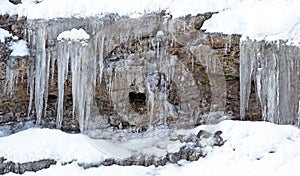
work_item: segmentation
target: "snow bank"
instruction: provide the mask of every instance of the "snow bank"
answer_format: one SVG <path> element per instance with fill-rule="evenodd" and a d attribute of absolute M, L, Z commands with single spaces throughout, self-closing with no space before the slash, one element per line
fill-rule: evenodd
<path fill-rule="evenodd" d="M 117 13 L 120 15 L 126 15 L 133 16 L 141 15 L 147 13 L 154 12 L 158 12 L 162 10 L 166 10 L 171 13 L 174 17 L 183 16 L 189 14 L 195 15 L 199 13 L 202 13 L 214 11 L 220 11 L 234 6 L 240 2 L 245 0 L 178 0 L 126 0 L 121 1 L 117 0 L 71 0 L 39 0 L 39 3 L 36 3 L 36 0 L 22 0 L 22 4 L 15 6 L 8 2 L 8 0 L 4 0 L 0 4 L 2 8 L 0 13 L 4 14 L 6 13 L 24 15 L 31 19 L 41 19 L 39 18 L 47 19 L 65 17 L 81 17 L 94 16 L 101 15 L 107 13 Z"/>
<path fill-rule="evenodd" d="M 73 28 L 73 29 L 69 31 L 65 31 L 58 35 L 57 40 L 61 40 L 65 39 L 66 40 L 73 40 L 78 41 L 83 40 L 87 40 L 91 37 L 86 33 L 86 31 L 82 29 L 77 29 Z"/>
<path fill-rule="evenodd" d="M 295 176 L 299 175 L 300 151 L 300 130 L 295 127 L 287 125 L 278 125 L 266 122 L 224 121 L 216 125 L 202 125 L 191 131 L 197 132 L 200 128 L 208 131 L 223 130 L 222 136 L 227 142 L 221 147 L 216 147 L 210 152 L 206 158 L 200 158 L 198 161 L 192 162 L 181 161 L 180 166 L 176 164 L 169 164 L 163 167 L 156 168 L 152 166 L 148 167 L 136 166 L 117 166 L 115 165 L 107 167 L 103 166 L 96 168 L 84 169 L 78 166 L 76 162 L 63 166 L 59 163 L 49 168 L 34 173 L 34 175 L 82 175 L 95 176 L 100 174 L 105 175 L 131 175 L 168 175 L 172 176 L 193 175 L 200 172 L 202 176 L 223 175 L 237 176 L 244 175 L 248 176 L 259 175 L 265 175 L 280 176 L 284 175 Z M 68 161 L 76 159 L 80 162 L 93 162 L 104 156 L 102 153 L 94 149 L 82 134 L 67 134 L 57 130 L 43 129 L 30 129 L 10 136 L 0 138 L 0 156 L 3 156 L 13 161 L 27 161 L 41 159 L 46 157 Z M 24 176 L 33 175 L 33 172 L 26 172 Z M 10 173 L 5 175 L 18 175 Z"/>
<path fill-rule="evenodd" d="M 0 42 L 5 42 L 5 38 L 8 37 L 13 36 L 9 33 L 10 32 L 1 28 L 0 29 Z"/>
<path fill-rule="evenodd" d="M 199 13 L 212 12 L 219 12 L 204 24 L 204 28 L 209 32 L 222 32 L 228 34 L 242 34 L 244 38 L 249 37 L 252 39 L 269 41 L 281 39 L 288 40 L 289 44 L 294 45 L 298 45 L 300 41 L 300 14 L 298 9 L 300 8 L 300 1 L 296 0 L 209 0 L 146 0 L 125 0 L 121 1 L 117 0 L 64 0 L 39 0 L 37 4 L 35 0 L 22 0 L 22 4 L 14 5 L 8 2 L 8 0 L 2 0 L 0 3 L 0 14 L 16 14 L 26 16 L 30 19 L 48 19 L 59 18 L 78 17 L 101 16 L 107 13 L 115 13 L 132 17 L 137 17 L 146 13 L 155 12 L 159 12 L 165 10 L 173 15 L 173 17 L 178 17 L 190 14 L 195 16 Z"/>
<path fill-rule="evenodd" d="M 33 128 L 14 134 L 10 136 L 0 138 L 0 156 L 7 158 L 10 161 L 23 163 L 24 162 L 35 161 L 43 159 L 54 159 L 63 162 L 68 162 L 73 160 L 77 160 L 79 162 L 88 162 L 86 163 L 102 161 L 105 155 L 93 147 L 93 145 L 88 141 L 84 135 L 80 134 L 68 134 L 63 132 L 59 130 L 43 129 L 37 129 Z"/>

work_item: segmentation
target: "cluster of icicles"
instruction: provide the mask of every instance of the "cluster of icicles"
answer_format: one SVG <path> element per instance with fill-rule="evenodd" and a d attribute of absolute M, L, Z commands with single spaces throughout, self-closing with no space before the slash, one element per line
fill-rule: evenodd
<path fill-rule="evenodd" d="M 245 115 L 245 108 L 247 110 L 251 87 L 251 81 L 253 80 L 255 84 L 257 98 L 261 106 L 263 120 L 279 124 L 287 124 L 300 125 L 300 48 L 296 46 L 288 46 L 282 41 L 270 43 L 263 41 L 258 42 L 256 41 L 247 40 L 245 41 L 241 41 L 240 46 L 240 104 L 240 108 L 241 118 L 243 119 Z"/>
<path fill-rule="evenodd" d="M 98 24 L 95 20 L 89 20 L 86 25 L 81 19 L 74 20 L 66 20 L 62 22 L 54 22 L 52 24 L 46 21 L 29 21 L 27 32 L 28 41 L 31 46 L 35 46 L 35 52 L 34 67 L 30 67 L 28 74 L 28 86 L 30 95 L 30 99 L 28 113 L 30 113 L 34 104 L 38 125 L 46 112 L 49 85 L 53 85 L 55 70 L 57 69 L 58 83 L 57 124 L 57 128 L 61 128 L 63 118 L 64 84 L 71 75 L 72 87 L 73 115 L 77 114 L 81 131 L 87 128 L 87 123 L 88 119 L 91 115 L 91 105 L 93 102 L 95 86 L 103 81 L 104 57 L 107 51 L 112 51 L 111 43 L 113 35 L 111 29 L 100 31 Z M 265 120 L 281 124 L 300 124 L 300 47 L 288 46 L 276 43 L 272 44 L 267 44 L 266 42 L 242 41 L 240 45 L 240 111 L 241 119 L 245 118 L 245 110 L 247 109 L 251 86 L 251 80 L 255 81 L 258 100 L 261 105 L 262 115 Z M 49 46 L 51 40 L 55 39 L 62 31 L 69 30 L 74 27 L 80 27 L 84 25 L 87 27 L 88 33 L 92 35 L 90 41 L 55 41 L 55 46 Z M 138 24 L 135 31 L 127 32 L 125 24 L 119 24 L 112 26 L 119 35 L 120 42 L 128 40 L 129 36 L 135 33 L 137 37 L 142 36 Z M 15 81 L 18 76 L 18 71 L 13 71 L 7 70 L 6 76 L 7 82 L 6 88 L 11 94 L 13 91 L 13 86 Z M 191 47 L 191 51 L 207 62 L 205 65 L 208 67 L 211 57 L 203 55 L 205 47 Z M 218 83 L 214 83 L 211 78 L 211 83 L 212 93 L 217 97 L 220 93 L 213 85 L 223 85 L 222 90 L 226 92 L 226 84 L 225 79 Z M 108 85 L 108 92 L 112 92 L 113 82 L 111 76 Z M 156 101 L 149 88 L 149 101 Z M 152 102 L 150 110 L 150 115 L 153 114 L 154 103 Z M 128 23 L 127 29 L 132 28 Z M 222 104 L 227 104 L 225 100 Z"/>
<path fill-rule="evenodd" d="M 93 43 L 86 41 L 77 42 L 79 41 L 66 40 L 58 41 L 54 47 L 46 47 L 47 37 L 55 34 L 51 29 L 47 29 L 45 23 L 38 23 L 41 25 L 33 30 L 28 30 L 28 40 L 31 45 L 36 47 L 36 57 L 34 67 L 31 67 L 29 81 L 30 79 L 30 103 L 28 112 L 30 113 L 32 105 L 33 95 L 34 97 L 34 103 L 36 111 L 37 124 L 39 124 L 43 115 L 43 112 L 46 112 L 49 83 L 50 79 L 53 85 L 55 66 L 55 62 L 57 62 L 57 84 L 58 88 L 57 117 L 57 128 L 61 128 L 63 117 L 64 87 L 69 75 L 69 71 L 71 71 L 73 111 L 73 116 L 76 110 L 78 114 L 81 131 L 88 125 L 84 123 L 90 115 L 90 106 L 93 100 L 93 92 L 97 81 L 102 82 L 104 36 L 100 35 L 95 35 L 92 41 Z"/>

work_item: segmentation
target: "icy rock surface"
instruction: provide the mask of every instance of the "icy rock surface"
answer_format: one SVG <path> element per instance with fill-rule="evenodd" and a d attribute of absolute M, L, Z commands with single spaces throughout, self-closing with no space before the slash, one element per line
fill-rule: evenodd
<path fill-rule="evenodd" d="M 97 138 L 107 137 L 116 138 L 126 138 L 126 133 L 138 133 L 155 128 L 187 128 L 206 122 L 218 122 L 218 116 L 209 119 L 203 113 L 219 111 L 228 111 L 238 107 L 228 103 L 234 101 L 237 93 L 234 87 L 237 81 L 238 67 L 232 60 L 237 60 L 239 35 L 228 36 L 219 34 L 206 34 L 200 29 L 204 21 L 211 17 L 211 13 L 186 18 L 172 19 L 170 15 L 164 12 L 154 15 L 147 15 L 141 18 L 127 18 L 112 14 L 99 18 L 75 19 L 77 18 L 49 20 L 28 20 L 24 34 L 27 39 L 30 53 L 29 60 L 29 66 L 24 70 L 16 70 L 11 74 L 6 67 L 6 83 L 4 87 L 12 97 L 17 96 L 13 92 L 22 90 L 25 95 L 28 91 L 25 102 L 30 102 L 23 108 L 28 108 L 27 117 L 36 117 L 36 124 L 49 127 L 78 129 L 75 124 L 78 119 L 81 131 Z M 25 88 L 19 86 L 21 75 L 27 83 L 23 84 Z M 227 80 L 237 80 L 231 83 Z M 68 121 L 64 121 L 67 117 Z"/>
<path fill-rule="evenodd" d="M 257 41 L 245 40 L 240 43 L 240 77 L 241 81 L 240 86 L 241 103 L 240 107 L 241 117 L 243 119 L 245 115 L 245 111 L 248 107 L 248 102 L 251 86 L 251 81 L 254 80 L 256 89 L 256 94 L 262 110 L 262 116 L 264 120 L 279 124 L 287 124 L 300 125 L 300 115 L 299 111 L 300 93 L 300 48 L 296 46 L 292 46 L 286 45 L 283 41 L 273 42 Z"/>
<path fill-rule="evenodd" d="M 30 71 L 30 93 L 31 101 L 34 100 L 38 124 L 43 116 L 42 112 L 47 108 L 47 100 L 50 74 L 53 74 L 55 69 L 55 62 L 57 63 L 58 81 L 57 128 L 61 127 L 63 115 L 64 89 L 69 77 L 72 84 L 73 114 L 78 116 L 81 131 L 88 130 L 89 117 L 93 117 L 92 125 L 102 128 L 106 127 L 110 119 L 100 116 L 97 112 L 97 107 L 94 100 L 95 90 L 101 84 L 104 78 L 109 96 L 114 105 L 114 108 L 126 123 L 127 122 L 133 125 L 144 126 L 144 124 L 156 125 L 166 125 L 168 114 L 175 117 L 182 113 L 182 123 L 192 123 L 190 118 L 199 116 L 197 91 L 196 84 L 192 78 L 193 77 L 180 63 L 176 63 L 178 59 L 167 55 L 166 49 L 171 41 L 163 41 L 163 32 L 158 32 L 160 35 L 148 38 L 147 40 L 141 41 L 142 37 L 147 37 L 157 33 L 149 30 L 140 20 L 135 20 L 121 21 L 117 24 L 108 25 L 104 26 L 105 21 L 99 22 L 95 19 L 90 19 L 87 24 L 79 19 L 69 20 L 62 24 L 57 21 L 48 22 L 38 21 L 32 21 L 31 27 L 28 31 L 29 42 L 35 47 L 35 68 Z M 128 98 L 130 92 L 138 92 L 145 94 L 146 108 L 150 113 L 142 113 L 146 110 L 140 110 L 141 114 L 127 110 L 131 109 Z M 180 83 L 178 86 L 182 103 L 180 109 L 178 103 L 173 104 L 167 99 L 170 94 L 171 89 L 176 89 L 171 87 L 171 79 Z M 139 42 L 148 42 L 144 44 L 145 50 L 138 53 L 132 53 L 131 48 L 118 48 L 116 44 L 127 42 L 132 40 L 132 45 L 139 45 Z M 72 28 L 83 25 L 87 25 L 86 32 L 92 35 L 88 42 L 83 43 L 77 40 L 68 40 L 76 37 L 81 37 L 82 29 L 78 30 Z M 184 86 L 193 87 L 192 91 L 195 102 L 190 102 L 190 98 L 185 95 L 182 90 L 188 89 Z M 152 18 L 146 25 L 155 26 L 158 19 Z M 166 75 L 158 78 L 151 76 L 161 72 Z M 175 76 L 174 69 L 181 70 L 181 74 Z M 124 27 L 130 29 L 128 25 L 132 25 L 131 30 L 123 30 Z M 85 40 L 89 38 L 85 32 L 84 38 Z M 104 55 L 108 57 L 104 63 Z M 55 37 L 60 40 L 57 43 Z M 160 82 L 159 84 L 154 82 L 155 80 Z M 149 50 L 150 46 L 154 49 Z M 104 66 L 106 71 L 103 72 Z M 187 122 L 183 119 L 187 118 Z"/>

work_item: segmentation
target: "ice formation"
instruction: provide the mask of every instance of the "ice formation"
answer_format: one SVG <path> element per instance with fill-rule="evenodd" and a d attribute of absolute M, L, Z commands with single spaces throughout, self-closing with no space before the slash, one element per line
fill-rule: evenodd
<path fill-rule="evenodd" d="M 256 90 L 256 94 L 262 110 L 262 116 L 264 120 L 280 124 L 292 124 L 299 125 L 300 115 L 299 117 L 300 85 L 300 48 L 296 46 L 291 46 L 287 45 L 282 41 L 274 42 L 256 41 L 246 40 L 240 42 L 240 77 L 241 81 L 240 84 L 240 108 L 241 118 L 243 119 L 245 115 L 245 110 L 247 109 L 251 86 L 251 81 L 255 81 Z"/>
<path fill-rule="evenodd" d="M 158 127 L 167 127 L 172 126 L 185 128 L 201 123 L 203 112 L 200 108 L 200 101 L 204 95 L 199 90 L 199 80 L 195 80 L 193 71 L 200 65 L 203 70 L 198 79 L 208 80 L 212 95 L 210 111 L 225 111 L 226 99 L 226 84 L 223 67 L 223 63 L 211 49 L 209 45 L 188 44 L 185 55 L 185 62 L 177 54 L 170 54 L 169 47 L 173 47 L 177 32 L 174 26 L 178 25 L 176 20 L 171 20 L 169 16 L 149 16 L 133 19 L 111 14 L 102 18 L 86 18 L 85 20 L 74 18 L 50 20 L 28 20 L 26 35 L 30 49 L 30 55 L 33 59 L 28 73 L 28 90 L 30 97 L 28 109 L 28 115 L 35 114 L 37 118 L 37 124 L 41 123 L 43 118 L 46 114 L 49 90 L 51 89 L 52 93 L 57 94 L 57 117 L 56 124 L 57 128 L 61 128 L 65 111 L 64 101 L 66 88 L 72 92 L 73 117 L 78 118 L 81 132 L 85 132 L 95 129 L 105 129 L 112 126 L 119 129 L 124 130 L 137 127 L 135 130 L 152 129 Z M 19 72 L 7 72 L 7 92 L 13 92 L 14 78 Z M 111 104 L 112 108 L 108 112 L 114 114 L 105 114 L 101 112 L 101 103 Z M 225 52 L 231 48 L 231 42 L 225 42 Z M 185 30 L 188 26 L 183 22 L 181 27 Z M 104 92 L 100 96 L 97 91 Z M 228 41 L 232 40 L 229 35 Z"/>
<path fill-rule="evenodd" d="M 57 88 L 58 92 L 57 115 L 57 120 L 56 124 L 57 128 L 61 128 L 63 117 L 64 88 L 68 79 L 71 79 L 72 83 L 73 105 L 73 115 L 75 115 L 75 110 L 77 110 L 81 130 L 83 131 L 85 119 L 90 116 L 90 105 L 93 99 L 93 90 L 96 83 L 97 75 L 96 75 L 98 67 L 100 67 L 100 73 L 103 68 L 102 63 L 98 65 L 95 61 L 103 62 L 103 58 L 99 57 L 98 53 L 103 51 L 103 45 L 99 44 L 102 41 L 95 38 L 96 43 L 88 42 L 89 36 L 83 29 L 76 30 L 76 29 L 69 30 L 77 25 L 81 25 L 81 23 L 78 19 L 65 24 L 59 25 L 57 21 L 48 22 L 40 21 L 31 21 L 31 28 L 28 29 L 27 34 L 31 46 L 35 47 L 33 53 L 36 57 L 34 67 L 30 71 L 29 83 L 30 85 L 30 97 L 29 114 L 32 107 L 32 101 L 34 95 L 34 103 L 36 111 L 37 121 L 39 124 L 43 115 L 42 113 L 46 111 L 50 74 L 51 74 L 52 83 L 56 68 L 55 62 L 57 62 Z"/>

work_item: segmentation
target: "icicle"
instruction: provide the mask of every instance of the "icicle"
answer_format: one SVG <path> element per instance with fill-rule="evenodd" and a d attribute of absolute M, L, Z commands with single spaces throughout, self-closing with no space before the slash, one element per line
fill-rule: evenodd
<path fill-rule="evenodd" d="M 46 113 L 47 111 L 48 95 L 49 83 L 50 67 L 50 65 L 51 55 L 49 51 L 47 51 L 47 67 L 46 72 L 45 87 L 44 102 L 44 116 L 45 116 L 48 114 Z"/>
<path fill-rule="evenodd" d="M 63 110 L 64 92 L 64 85 L 66 78 L 67 80 L 68 67 L 69 49 L 68 42 L 66 41 L 62 41 L 64 42 L 58 44 L 58 54 L 56 54 L 60 57 L 57 60 L 58 79 L 58 96 L 57 111 L 57 115 L 56 126 L 58 129 L 61 128 L 63 117 Z"/>
<path fill-rule="evenodd" d="M 149 81 L 148 80 L 146 84 L 147 87 L 148 103 L 147 102 L 148 106 L 149 104 L 148 111 L 150 122 L 149 124 L 150 126 L 153 125 L 154 121 L 154 102 L 155 104 L 154 99 L 154 93 L 151 89 L 151 86 Z M 147 79 L 149 79 L 148 77 Z"/>
<path fill-rule="evenodd" d="M 101 40 L 101 46 L 99 48 L 99 82 L 101 85 L 102 81 L 103 74 L 104 64 L 104 48 L 105 36 L 103 36 Z"/>
<path fill-rule="evenodd" d="M 51 57 L 51 85 L 55 84 L 54 83 L 54 77 L 55 67 L 56 69 L 55 65 L 56 57 Z"/>
<path fill-rule="evenodd" d="M 299 99 L 298 108 L 298 120 L 297 118 L 298 122 L 299 123 L 297 123 L 299 127 L 300 125 L 300 101 Z"/>
<path fill-rule="evenodd" d="M 45 47 L 46 45 L 45 34 L 46 36 L 45 29 L 45 25 L 43 25 L 38 29 L 37 33 L 36 42 L 37 51 L 35 63 L 35 105 L 37 121 L 37 124 L 40 124 L 42 115 L 43 105 L 43 100 L 45 88 L 46 70 L 46 51 Z"/>
<path fill-rule="evenodd" d="M 6 77 L 4 91 L 5 92 L 9 95 L 12 96 L 14 92 L 14 87 L 16 83 L 17 85 L 17 83 L 19 72 L 18 70 L 12 70 L 7 67 L 6 68 Z"/>
<path fill-rule="evenodd" d="M 30 70 L 28 74 L 29 76 L 28 75 L 29 85 L 29 93 L 30 95 L 28 109 L 28 117 L 29 117 L 31 112 L 33 100 L 35 84 L 35 78 L 34 71 L 34 67 L 30 67 Z"/>
<path fill-rule="evenodd" d="M 253 46 L 250 42 L 250 44 L 245 42 L 240 42 L 240 113 L 241 119 L 244 119 L 245 115 L 245 109 L 249 108 L 248 107 L 248 102 L 250 94 L 251 84 L 251 75 L 253 71 L 253 65 L 255 61 L 255 58 L 252 57 L 253 51 L 251 50 Z"/>
<path fill-rule="evenodd" d="M 299 59 L 300 49 L 294 46 L 287 46 L 284 44 L 259 42 L 247 40 L 248 41 L 241 41 L 240 50 L 240 80 L 241 78 L 240 87 L 240 96 L 241 104 L 240 106 L 241 118 L 244 118 L 245 114 L 245 109 L 247 108 L 250 94 L 252 75 L 254 75 L 253 79 L 255 80 L 256 94 L 261 105 L 262 114 L 262 118 L 267 121 L 280 124 L 297 124 L 298 122 L 297 116 L 299 116 L 299 85 L 299 75 L 297 75 L 299 68 Z"/>

